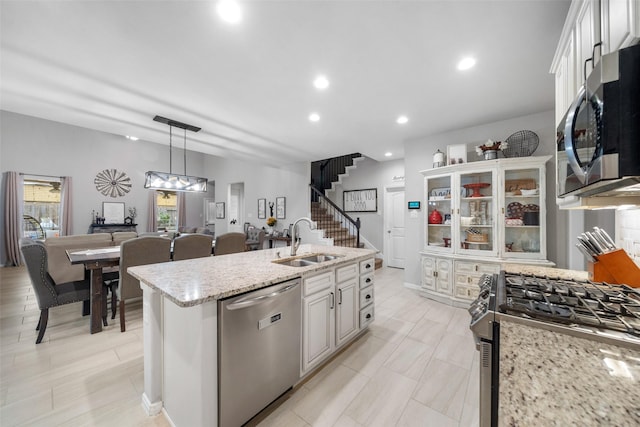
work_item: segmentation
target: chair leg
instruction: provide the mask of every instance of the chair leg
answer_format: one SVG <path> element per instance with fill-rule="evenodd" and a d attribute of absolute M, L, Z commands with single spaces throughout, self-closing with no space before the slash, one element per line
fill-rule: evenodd
<path fill-rule="evenodd" d="M 117 292 L 116 294 L 115 289 L 112 288 L 111 305 L 111 319 L 115 319 L 117 306 Z"/>
<path fill-rule="evenodd" d="M 121 300 L 119 304 L 120 316 L 120 320 L 121 332 L 125 332 L 125 307 L 124 300 Z"/>
<path fill-rule="evenodd" d="M 38 330 L 39 328 L 39 333 L 37 338 L 36 343 L 37 344 L 41 343 L 42 340 L 47 326 L 48 318 L 48 309 L 42 309 L 41 312 L 40 318 L 38 323 L 38 327 L 35 329 Z"/>
<path fill-rule="evenodd" d="M 108 325 L 107 320 L 107 296 L 109 287 L 107 285 L 103 285 L 102 299 L 101 304 L 101 314 L 103 325 L 103 326 L 107 326 Z"/>
<path fill-rule="evenodd" d="M 82 315 L 85 316 L 89 315 L 90 313 L 90 301 L 89 299 L 83 301 Z"/>

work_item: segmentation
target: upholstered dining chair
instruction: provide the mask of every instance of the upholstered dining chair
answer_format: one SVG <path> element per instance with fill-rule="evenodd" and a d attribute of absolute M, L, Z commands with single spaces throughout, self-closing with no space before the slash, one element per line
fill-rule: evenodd
<path fill-rule="evenodd" d="M 103 268 L 103 279 L 105 295 L 111 294 L 111 319 L 115 319 L 117 308 L 117 287 L 119 283 L 119 266 L 109 267 Z M 137 232 L 126 232 L 112 232 L 113 244 L 115 246 L 120 246 L 123 241 L 139 237 Z M 107 312 L 107 300 L 106 296 L 103 300 L 103 323 L 105 327 L 107 324 L 106 320 Z"/>
<path fill-rule="evenodd" d="M 49 308 L 76 302 L 83 301 L 82 315 L 88 315 L 90 308 L 90 280 L 87 274 L 84 280 L 59 284 L 55 283 L 48 271 L 48 258 L 46 249 L 43 243 L 24 238 L 19 241 L 20 249 L 28 271 L 40 312 L 40 317 L 36 328 L 39 332 L 35 344 L 41 343 L 47 328 Z"/>
<path fill-rule="evenodd" d="M 170 262 L 171 239 L 154 236 L 147 236 L 128 240 L 121 243 L 121 247 L 119 283 L 117 290 L 119 302 L 121 332 L 125 332 L 125 301 L 133 298 L 142 297 L 142 291 L 139 284 L 139 280 L 130 275 L 126 269 L 133 266 L 152 264 L 166 262 Z"/>
<path fill-rule="evenodd" d="M 235 253 L 242 252 L 246 251 L 246 236 L 244 233 L 236 232 L 230 232 L 218 236 L 215 243 L 214 254 L 216 256 Z"/>
<path fill-rule="evenodd" d="M 253 227 L 248 229 L 246 235 L 246 245 L 249 250 L 259 250 L 263 249 L 264 242 L 265 238 L 265 234 L 266 234 L 264 230 Z"/>
<path fill-rule="evenodd" d="M 194 258 L 198 258 L 211 256 L 212 250 L 213 236 L 202 234 L 189 234 L 180 236 L 174 239 L 173 244 L 173 260 L 176 261 Z"/>

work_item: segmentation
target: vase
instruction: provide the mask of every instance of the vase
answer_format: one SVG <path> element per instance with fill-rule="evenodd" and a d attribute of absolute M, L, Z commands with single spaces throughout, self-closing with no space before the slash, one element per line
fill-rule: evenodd
<path fill-rule="evenodd" d="M 497 159 L 498 155 L 498 154 L 497 150 L 487 150 L 483 152 L 484 158 L 486 160 L 490 160 Z"/>

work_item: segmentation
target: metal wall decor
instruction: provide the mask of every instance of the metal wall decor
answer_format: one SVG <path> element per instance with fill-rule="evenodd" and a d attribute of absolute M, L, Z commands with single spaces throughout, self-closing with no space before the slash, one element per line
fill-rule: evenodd
<path fill-rule="evenodd" d="M 96 189 L 104 195 L 114 198 L 123 196 L 131 190 L 131 179 L 123 172 L 117 171 L 117 169 L 105 169 L 97 174 L 94 180 L 94 184 L 96 185 Z"/>

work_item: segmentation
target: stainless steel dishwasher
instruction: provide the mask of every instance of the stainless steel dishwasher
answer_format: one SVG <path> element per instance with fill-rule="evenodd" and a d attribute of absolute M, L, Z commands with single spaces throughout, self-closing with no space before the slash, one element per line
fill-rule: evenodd
<path fill-rule="evenodd" d="M 219 427 L 234 427 L 242 425 L 295 384 L 300 379 L 301 312 L 301 292 L 300 279 L 295 279 L 265 288 L 218 301 L 218 371 L 219 385 L 218 393 Z"/>

